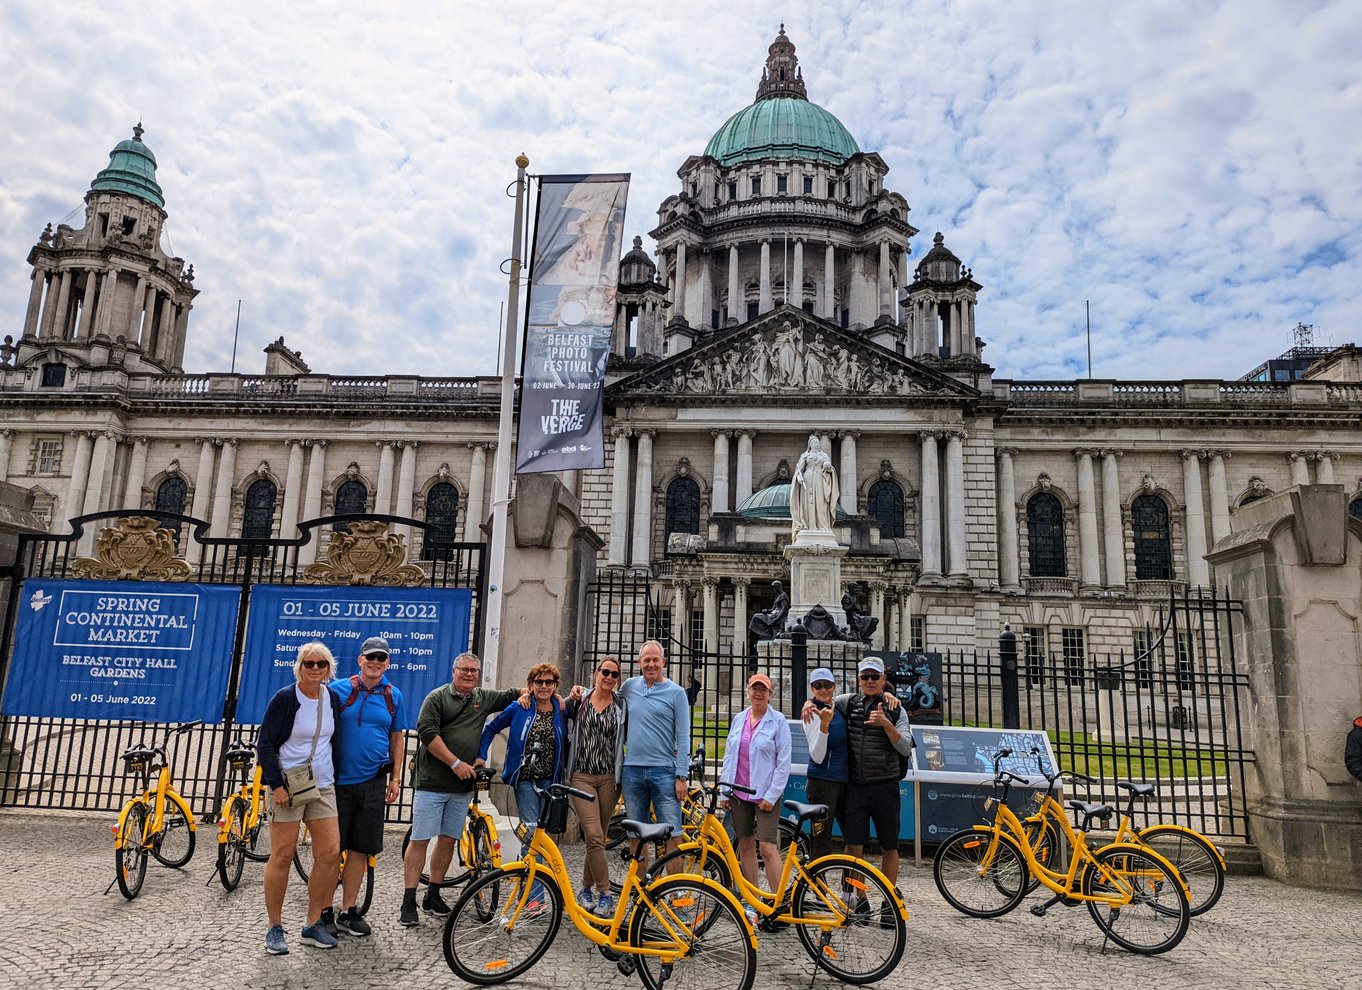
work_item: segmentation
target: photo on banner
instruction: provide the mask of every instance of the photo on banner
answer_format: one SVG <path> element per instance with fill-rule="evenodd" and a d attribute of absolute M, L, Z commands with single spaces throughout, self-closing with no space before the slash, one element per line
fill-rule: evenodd
<path fill-rule="evenodd" d="M 239 586 L 183 583 L 30 579 L 24 582 L 19 595 L 13 653 L 3 703 L 4 716 L 171 722 L 201 720 L 207 724 L 221 723 L 232 660 L 240 594 Z"/>
<path fill-rule="evenodd" d="M 629 174 L 541 176 L 528 300 L 516 466 L 517 474 L 600 468 L 604 466 L 603 391 L 615 314 L 615 303 Z"/>
<path fill-rule="evenodd" d="M 258 724 L 273 693 L 295 681 L 293 667 L 300 645 L 317 640 L 329 647 L 336 660 L 335 679 L 345 679 L 359 674 L 359 649 L 366 638 L 377 636 L 388 641 L 391 661 L 385 676 L 403 695 L 410 730 L 428 693 L 450 681 L 453 658 L 469 648 L 473 593 L 467 588 L 429 588 L 310 587 L 257 585 L 252 591 L 235 720 L 242 724 Z"/>

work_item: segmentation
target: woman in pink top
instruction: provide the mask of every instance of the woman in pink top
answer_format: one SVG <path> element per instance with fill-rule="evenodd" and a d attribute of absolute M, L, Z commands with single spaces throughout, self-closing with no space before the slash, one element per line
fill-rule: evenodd
<path fill-rule="evenodd" d="M 735 717 L 728 735 L 721 780 L 752 789 L 753 794 L 735 790 L 722 804 L 730 808 L 744 876 L 754 885 L 759 884 L 756 854 L 758 843 L 767 869 L 768 889 L 772 889 L 779 877 L 781 862 L 778 846 L 778 826 L 782 798 L 789 775 L 791 752 L 791 738 L 787 720 L 782 713 L 770 706 L 772 683 L 764 673 L 750 676 L 747 687 L 749 707 Z"/>

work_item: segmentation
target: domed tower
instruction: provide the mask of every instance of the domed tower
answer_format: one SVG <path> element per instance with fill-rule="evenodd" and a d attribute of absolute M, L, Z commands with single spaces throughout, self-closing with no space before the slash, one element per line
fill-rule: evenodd
<path fill-rule="evenodd" d="M 27 259 L 35 270 L 18 353 L 20 362 L 96 367 L 114 364 L 128 371 L 181 372 L 188 315 L 197 292 L 193 285 L 193 267 L 161 250 L 166 215 L 163 193 L 156 179 L 156 157 L 142 140 L 143 127 L 134 127 L 132 138 L 118 143 L 110 154 L 109 165 L 97 175 L 85 197 L 84 225 L 78 231 L 63 223 L 46 228 Z"/>
<path fill-rule="evenodd" d="M 937 232 L 931 249 L 918 265 L 904 295 L 904 319 L 911 345 L 910 356 L 917 357 L 927 356 L 945 359 L 967 358 L 977 362 L 983 345 L 975 335 L 975 308 L 978 291 L 983 287 L 972 279 L 972 273 L 944 244 L 943 234 Z"/>
<path fill-rule="evenodd" d="M 657 267 L 642 246 L 642 237 L 634 236 L 631 250 L 622 257 L 616 300 L 617 309 L 611 349 L 611 366 L 619 365 L 624 369 L 635 366 L 641 358 L 655 359 L 662 355 L 662 331 L 666 301 L 665 287 L 657 281 Z"/>
<path fill-rule="evenodd" d="M 907 342 L 898 320 L 897 297 L 907 271 L 908 242 L 917 231 L 907 222 L 909 207 L 904 197 L 883 188 L 888 167 L 878 154 L 863 152 L 844 125 L 829 111 L 810 101 L 795 48 L 782 27 L 769 49 L 754 102 L 729 118 L 713 135 L 702 154 L 688 159 L 678 172 L 683 188 L 660 205 L 656 237 L 661 273 L 672 303 L 666 330 L 666 352 L 675 353 L 709 332 L 744 322 L 785 303 L 849 327 L 863 330 L 875 341 L 902 350 Z"/>

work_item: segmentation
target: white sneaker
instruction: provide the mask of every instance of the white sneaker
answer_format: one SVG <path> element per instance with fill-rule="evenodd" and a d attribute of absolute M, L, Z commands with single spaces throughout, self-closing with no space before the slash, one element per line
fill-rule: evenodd
<path fill-rule="evenodd" d="M 576 899 L 579 906 L 586 910 L 591 911 L 595 909 L 597 902 L 596 893 L 592 887 L 587 887 L 579 891 Z"/>

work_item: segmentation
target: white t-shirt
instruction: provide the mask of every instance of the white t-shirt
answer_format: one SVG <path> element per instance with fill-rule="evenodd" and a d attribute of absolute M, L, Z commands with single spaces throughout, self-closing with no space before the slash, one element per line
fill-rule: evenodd
<path fill-rule="evenodd" d="M 312 740 L 316 725 L 318 699 L 309 699 L 295 684 L 295 691 L 300 707 L 294 718 L 292 733 L 279 750 L 282 769 L 289 769 L 302 765 L 307 761 L 312 751 Z M 335 774 L 332 760 L 331 741 L 335 729 L 328 688 L 322 684 L 320 697 L 323 722 L 312 763 L 318 787 L 332 787 L 335 783 Z"/>

